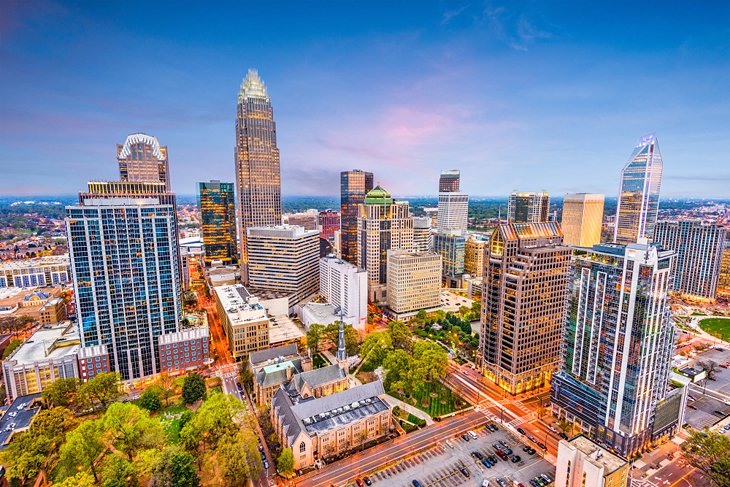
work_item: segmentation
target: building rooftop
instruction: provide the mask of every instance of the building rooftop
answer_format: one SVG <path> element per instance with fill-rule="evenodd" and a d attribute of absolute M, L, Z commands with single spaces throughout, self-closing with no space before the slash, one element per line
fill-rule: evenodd
<path fill-rule="evenodd" d="M 582 434 L 566 441 L 571 446 L 588 456 L 588 461 L 596 465 L 605 469 L 606 475 L 612 473 L 626 464 L 627 460 L 603 448 Z"/>
<path fill-rule="evenodd" d="M 304 227 L 296 225 L 278 225 L 276 226 L 268 226 L 248 227 L 246 230 L 249 237 L 277 238 L 294 239 L 308 237 L 314 235 L 319 236 L 319 229 L 307 230 Z"/>
<path fill-rule="evenodd" d="M 67 266 L 70 265 L 70 260 L 68 255 L 53 255 L 55 256 L 50 256 L 28 259 L 4 261 L 0 261 L 0 270 L 6 271 L 18 269 L 22 269 L 55 265 L 63 265 Z"/>
<path fill-rule="evenodd" d="M 253 367 L 279 358 L 284 358 L 298 355 L 298 349 L 296 344 L 287 344 L 287 345 L 276 347 L 249 353 L 249 362 Z"/>
<path fill-rule="evenodd" d="M 258 299 L 250 295 L 243 285 L 236 284 L 215 287 L 214 289 L 223 308 L 226 312 L 230 321 L 234 325 L 268 318 L 264 308 L 258 301 Z"/>
<path fill-rule="evenodd" d="M 364 202 L 366 204 L 376 204 L 387 205 L 392 203 L 392 199 L 390 193 L 388 192 L 379 185 L 378 185 L 366 194 Z"/>
<path fill-rule="evenodd" d="M 45 326 L 36 331 L 31 337 L 13 352 L 7 360 L 10 361 L 16 361 L 18 365 L 26 364 L 30 364 L 34 362 L 48 360 L 56 360 L 76 353 L 80 347 L 80 338 L 76 327 L 69 322 L 65 322 L 61 324 Z"/>
<path fill-rule="evenodd" d="M 271 320 L 269 327 L 269 340 L 270 344 L 275 344 L 299 340 L 305 336 L 305 334 L 288 316 L 278 315 L 270 318 Z"/>
<path fill-rule="evenodd" d="M 159 337 L 159 345 L 178 343 L 183 341 L 200 339 L 209 337 L 209 328 L 205 325 L 200 327 L 189 328 L 180 331 L 161 335 Z"/>
<path fill-rule="evenodd" d="M 294 377 L 296 384 L 297 390 L 301 391 L 302 387 L 306 384 L 313 388 L 343 379 L 347 376 L 346 372 L 337 364 L 327 366 L 301 373 Z"/>
<path fill-rule="evenodd" d="M 325 326 L 338 321 L 340 317 L 336 310 L 339 308 L 332 304 L 326 303 L 321 303 L 309 302 L 304 305 L 303 310 L 304 313 L 304 309 L 314 317 L 314 322 L 325 325 Z"/>
<path fill-rule="evenodd" d="M 29 427 L 32 420 L 36 414 L 40 411 L 40 407 L 27 408 L 33 401 L 39 398 L 42 394 L 32 394 L 24 396 L 17 397 L 7 409 L 0 419 L 0 449 L 5 448 L 13 434 L 23 431 Z"/>

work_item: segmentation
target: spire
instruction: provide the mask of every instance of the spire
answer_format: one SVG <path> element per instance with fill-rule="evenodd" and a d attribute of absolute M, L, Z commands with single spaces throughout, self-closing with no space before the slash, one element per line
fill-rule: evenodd
<path fill-rule="evenodd" d="M 241 85 L 239 95 L 239 101 L 245 98 L 262 98 L 268 101 L 269 99 L 268 93 L 265 85 L 259 76 L 257 69 L 249 69 L 246 76 Z"/>
<path fill-rule="evenodd" d="M 336 357 L 339 362 L 343 362 L 347 360 L 347 354 L 346 350 L 344 329 L 343 314 L 343 309 L 344 308 L 340 307 L 340 314 L 339 333 L 338 348 Z"/>

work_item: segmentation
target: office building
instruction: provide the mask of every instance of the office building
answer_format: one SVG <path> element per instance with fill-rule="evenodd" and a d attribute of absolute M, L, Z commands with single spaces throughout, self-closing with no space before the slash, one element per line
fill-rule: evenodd
<path fill-rule="evenodd" d="M 135 182 L 129 181 L 92 181 L 87 184 L 87 191 L 78 193 L 80 201 L 92 198 L 114 197 L 139 198 L 157 198 L 159 204 L 170 205 L 176 208 L 176 195 L 167 188 L 165 183 L 153 181 L 139 181 Z"/>
<path fill-rule="evenodd" d="M 441 272 L 441 256 L 434 253 L 421 253 L 404 250 L 389 250 L 387 254 L 388 261 L 387 270 L 387 299 L 388 307 L 398 319 L 403 319 L 404 315 L 424 309 L 437 308 L 440 304 Z"/>
<path fill-rule="evenodd" d="M 272 226 L 282 225 L 281 187 L 280 176 L 280 156 L 276 138 L 276 129 L 271 102 L 266 88 L 255 69 L 249 69 L 238 94 L 236 129 L 236 190 L 239 199 L 237 209 L 240 242 L 241 274 L 244 283 L 248 284 L 248 268 L 247 229 L 251 227 Z"/>
<path fill-rule="evenodd" d="M 305 212 L 292 214 L 286 216 L 286 223 L 292 226 L 299 226 L 307 230 L 319 230 L 319 216 L 317 210 L 309 210 Z"/>
<path fill-rule="evenodd" d="M 215 292 L 217 310 L 233 357 L 236 361 L 252 352 L 268 348 L 270 343 L 269 331 L 270 319 L 264 307 L 256 297 L 252 296 L 244 286 L 239 285 L 226 285 L 213 288 Z"/>
<path fill-rule="evenodd" d="M 413 251 L 418 252 L 431 252 L 433 248 L 432 221 L 430 217 L 413 217 Z"/>
<path fill-rule="evenodd" d="M 539 223 L 514 223 L 500 224 L 491 236 L 486 262 L 486 269 L 483 283 L 480 343 L 477 358 L 482 373 L 512 395 L 535 390 L 547 384 L 559 365 L 562 333 L 566 310 L 571 250 L 562 244 L 562 233 L 557 222 Z"/>
<path fill-rule="evenodd" d="M 129 197 L 125 196 L 82 194 L 79 205 L 66 207 L 66 225 L 73 280 L 76 309 L 83 347 L 105 345 L 109 353 L 111 370 L 120 373 L 123 379 L 132 381 L 158 373 L 160 369 L 157 353 L 159 335 L 178 331 L 182 313 L 177 227 L 174 205 L 160 203 L 160 198 L 152 196 Z"/>
<path fill-rule="evenodd" d="M 341 194 L 341 219 L 340 252 L 342 259 L 352 264 L 358 264 L 359 255 L 358 250 L 358 220 L 360 216 L 360 207 L 364 202 L 366 194 L 373 189 L 373 173 L 358 170 L 342 171 L 340 184 Z"/>
<path fill-rule="evenodd" d="M 674 270 L 674 291 L 681 295 L 695 299 L 715 301 L 721 269 L 723 248 L 726 231 L 724 227 L 714 224 L 703 224 L 701 220 L 684 220 L 672 222 L 666 221 L 656 223 L 654 241 L 662 247 L 666 249 L 674 250 L 677 254 Z"/>
<path fill-rule="evenodd" d="M 559 440 L 555 480 L 555 486 L 568 487 L 627 487 L 629 476 L 629 461 L 611 452 L 585 436 L 579 435 L 567 440 Z"/>
<path fill-rule="evenodd" d="M 117 158 L 119 166 L 120 180 L 124 182 L 155 182 L 164 183 L 165 190 L 171 190 L 167 146 L 160 146 L 156 137 L 141 133 L 128 135 L 124 144 L 117 144 Z"/>
<path fill-rule="evenodd" d="M 465 251 L 467 239 L 465 235 L 445 234 L 437 233 L 433 239 L 433 251 L 441 256 L 443 263 L 442 271 L 444 276 L 448 278 L 454 278 L 459 277 L 465 273 Z"/>
<path fill-rule="evenodd" d="M 720 271 L 718 281 L 717 296 L 724 299 L 730 299 L 730 238 L 726 235 L 722 253 Z"/>
<path fill-rule="evenodd" d="M 452 192 L 459 192 L 460 188 L 460 170 L 446 170 L 441 172 L 439 182 L 439 193 Z"/>
<path fill-rule="evenodd" d="M 547 192 L 514 192 L 509 196 L 508 205 L 508 221 L 512 223 L 539 223 L 548 221 L 550 202 L 549 196 Z"/>
<path fill-rule="evenodd" d="M 368 283 L 366 271 L 332 256 L 319 259 L 319 292 L 326 301 L 339 309 L 342 320 L 359 330 L 364 331 L 367 320 L 367 297 Z"/>
<path fill-rule="evenodd" d="M 485 254 L 489 240 L 478 235 L 471 235 L 465 240 L 464 261 L 464 273 L 468 274 L 473 278 L 482 278 L 484 274 L 485 264 Z"/>
<path fill-rule="evenodd" d="M 438 200 L 438 221 L 437 228 L 439 233 L 444 234 L 452 234 L 461 235 L 466 232 L 468 220 L 468 195 L 464 193 L 450 192 L 439 193 Z"/>
<path fill-rule="evenodd" d="M 553 412 L 576 425 L 580 431 L 623 456 L 628 457 L 641 450 L 653 440 L 656 407 L 667 395 L 667 385 L 674 340 L 673 324 L 670 319 L 667 295 L 672 286 L 673 251 L 642 243 L 628 245 L 602 244 L 574 257 L 568 314 L 566 318 L 561 371 L 553 377 L 551 395 Z"/>
<path fill-rule="evenodd" d="M 369 383 L 319 398 L 304 398 L 295 388 L 282 386 L 276 392 L 272 400 L 271 419 L 275 431 L 281 441 L 282 447 L 291 448 L 294 454 L 294 468 L 298 470 L 314 466 L 319 459 L 328 459 L 390 435 L 394 428 L 390 408 L 384 397 L 385 392 L 381 380 Z"/>
<path fill-rule="evenodd" d="M 637 243 L 641 237 L 652 240 L 657 219 L 661 181 L 663 169 L 663 160 L 654 134 L 649 134 L 639 140 L 621 174 L 620 190 L 617 207 L 614 231 L 614 243 L 621 244 Z"/>
<path fill-rule="evenodd" d="M 318 216 L 320 231 L 320 237 L 324 239 L 332 241 L 334 238 L 335 232 L 340 230 L 340 212 L 330 209 L 319 212 L 319 218 Z"/>
<path fill-rule="evenodd" d="M 563 203 L 561 226 L 564 236 L 564 244 L 579 247 L 591 247 L 601 242 L 601 237 L 604 203 L 604 194 L 575 193 L 565 195 Z"/>
<path fill-rule="evenodd" d="M 14 287 L 18 288 L 39 287 L 62 284 L 70 281 L 70 261 L 68 255 L 57 255 L 30 259 L 6 261 L 0 261 L 0 288 L 10 288 Z"/>
<path fill-rule="evenodd" d="M 214 261 L 218 261 L 223 264 L 236 264 L 238 253 L 236 234 L 236 225 L 234 184 L 214 180 L 199 183 L 198 206 L 201 216 L 201 222 L 202 238 L 204 246 L 204 261 L 208 266 Z"/>
<path fill-rule="evenodd" d="M 307 230 L 298 226 L 280 225 L 273 227 L 247 227 L 249 258 L 249 282 L 252 289 L 274 290 L 289 294 L 289 306 L 292 307 L 312 297 L 318 292 L 319 282 L 319 230 Z"/>
<path fill-rule="evenodd" d="M 413 219 L 409 214 L 409 205 L 407 201 L 401 202 L 393 200 L 388 192 L 379 186 L 367 193 L 363 203 L 360 207 L 360 216 L 358 220 L 357 246 L 358 250 L 357 266 L 367 271 L 369 287 L 369 298 L 373 301 L 383 301 L 384 297 L 387 272 L 387 250 L 410 250 L 413 245 Z"/>
<path fill-rule="evenodd" d="M 158 349 L 161 371 L 174 375 L 182 374 L 203 367 L 209 360 L 209 329 L 206 325 L 201 327 L 189 328 L 178 332 L 162 335 L 159 340 Z"/>

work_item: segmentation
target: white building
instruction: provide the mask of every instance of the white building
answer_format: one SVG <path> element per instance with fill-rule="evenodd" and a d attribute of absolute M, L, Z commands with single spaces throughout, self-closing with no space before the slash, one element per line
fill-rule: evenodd
<path fill-rule="evenodd" d="M 627 486 L 629 468 L 627 460 L 610 452 L 583 435 L 579 435 L 567 441 L 563 440 L 559 441 L 556 471 L 555 486 L 566 487 L 623 487 Z"/>
<path fill-rule="evenodd" d="M 48 286 L 65 283 L 70 281 L 70 261 L 68 255 L 59 255 L 38 258 L 0 262 L 0 288 L 13 287 L 23 288 Z"/>
<path fill-rule="evenodd" d="M 438 198 L 438 232 L 442 234 L 451 234 L 460 235 L 467 231 L 468 215 L 468 194 L 459 192 L 440 192 Z"/>
<path fill-rule="evenodd" d="M 442 268 L 442 260 L 438 254 L 430 253 L 415 253 L 402 250 L 388 250 L 387 255 L 388 260 L 387 275 L 387 300 L 389 309 L 395 313 L 398 319 L 402 319 L 404 314 L 416 312 L 422 309 L 437 308 L 440 304 L 440 292 Z"/>
<path fill-rule="evenodd" d="M 364 330 L 367 320 L 367 289 L 368 283 L 366 270 L 336 258 L 329 256 L 321 259 L 319 264 L 320 274 L 320 293 L 330 304 L 341 308 L 343 321 L 360 330 Z"/>
<path fill-rule="evenodd" d="M 432 219 L 426 216 L 424 217 L 413 217 L 413 251 L 418 252 L 430 252 L 433 250 Z"/>

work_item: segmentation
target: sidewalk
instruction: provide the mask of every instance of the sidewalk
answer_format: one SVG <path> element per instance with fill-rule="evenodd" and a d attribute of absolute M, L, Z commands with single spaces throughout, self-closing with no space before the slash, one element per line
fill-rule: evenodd
<path fill-rule="evenodd" d="M 387 403 L 392 407 L 397 406 L 415 416 L 426 421 L 426 425 L 431 425 L 435 423 L 432 418 L 426 413 L 413 406 L 402 401 L 388 394 L 385 394 L 384 397 Z"/>

